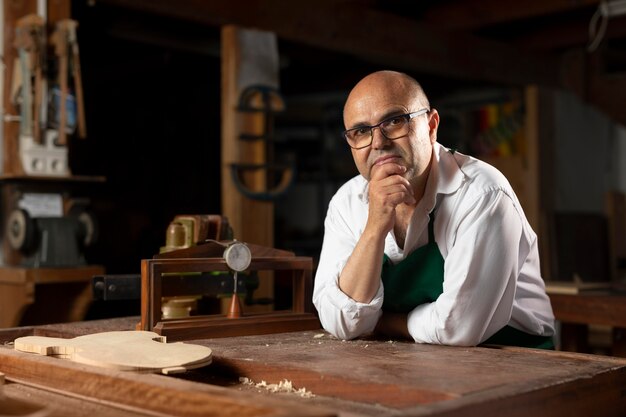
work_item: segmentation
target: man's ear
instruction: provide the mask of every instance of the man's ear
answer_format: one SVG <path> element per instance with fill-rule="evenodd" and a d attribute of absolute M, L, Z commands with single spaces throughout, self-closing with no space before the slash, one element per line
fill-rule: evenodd
<path fill-rule="evenodd" d="M 433 144 L 436 142 L 437 138 L 437 133 L 439 122 L 440 120 L 439 115 L 436 109 L 431 109 L 429 113 L 428 114 L 429 134 L 431 143 Z"/>

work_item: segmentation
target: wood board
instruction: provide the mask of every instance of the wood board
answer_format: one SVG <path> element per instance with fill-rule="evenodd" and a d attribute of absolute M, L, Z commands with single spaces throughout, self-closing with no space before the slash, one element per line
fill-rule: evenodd
<path fill-rule="evenodd" d="M 160 414 L 188 416 L 274 416 L 321 415 L 394 417 L 405 416 L 516 416 L 585 417 L 591 415 L 624 416 L 626 398 L 622 392 L 626 382 L 626 359 L 521 348 L 448 347 L 387 340 L 365 339 L 343 342 L 320 330 L 266 335 L 198 340 L 193 342 L 211 347 L 215 353 L 212 365 L 175 378 L 148 374 L 137 374 L 81 365 L 38 355 L 28 355 L 0 346 L 0 370 L 6 374 L 7 380 L 56 389 L 80 397 Z M 98 332 L 133 328 L 138 317 L 0 330 L 0 342 L 27 335 L 71 337 Z M 256 386 L 259 382 L 276 383 L 287 379 L 297 391 L 303 387 L 315 397 L 309 397 L 267 391 Z M 254 384 L 242 384 L 241 377 L 250 379 Z"/>
<path fill-rule="evenodd" d="M 153 332 L 145 331 L 112 331 L 81 336 L 71 339 L 34 336 L 18 337 L 14 342 L 15 350 L 47 356 L 52 356 L 85 364 L 123 371 L 130 371 L 142 373 L 155 373 L 172 374 L 209 365 L 212 360 L 212 352 L 209 347 L 185 343 L 166 343 L 166 338 Z"/>

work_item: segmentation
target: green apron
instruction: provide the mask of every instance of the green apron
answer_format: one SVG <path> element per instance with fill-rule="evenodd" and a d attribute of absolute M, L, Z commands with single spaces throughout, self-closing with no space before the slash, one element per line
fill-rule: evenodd
<path fill-rule="evenodd" d="M 384 287 L 384 295 L 383 310 L 400 313 L 408 313 L 420 304 L 433 302 L 443 293 L 444 267 L 444 260 L 434 239 L 434 216 L 431 212 L 428 227 L 428 243 L 414 251 L 398 264 L 393 265 L 388 257 L 384 255 L 382 271 L 382 279 Z M 531 335 L 507 325 L 496 333 L 483 343 L 550 349 L 554 349 L 552 337 Z"/>

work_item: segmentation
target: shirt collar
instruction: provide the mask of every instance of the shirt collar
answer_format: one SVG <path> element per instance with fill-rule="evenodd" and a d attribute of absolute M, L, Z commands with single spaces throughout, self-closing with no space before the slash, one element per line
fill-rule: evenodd
<path fill-rule="evenodd" d="M 460 187 L 465 179 L 465 175 L 460 168 L 452 152 L 447 148 L 435 142 L 433 149 L 432 162 L 424 196 L 423 206 L 428 213 L 432 212 L 435 208 L 437 204 L 437 196 L 441 194 L 445 195 L 455 193 Z"/>
<path fill-rule="evenodd" d="M 433 156 L 438 163 L 432 164 L 438 168 L 437 194 L 451 194 L 457 191 L 461 186 L 465 180 L 465 176 L 453 152 L 449 149 L 435 142 Z"/>

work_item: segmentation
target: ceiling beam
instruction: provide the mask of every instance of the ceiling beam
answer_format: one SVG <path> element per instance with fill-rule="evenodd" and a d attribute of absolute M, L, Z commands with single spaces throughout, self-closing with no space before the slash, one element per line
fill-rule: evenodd
<path fill-rule="evenodd" d="M 552 27 L 534 30 L 523 35 L 510 40 L 521 47 L 536 50 L 546 50 L 563 49 L 582 46 L 590 43 L 589 32 L 589 22 L 585 23 L 573 23 L 556 25 Z M 626 16 L 609 18 L 603 41 L 626 37 Z"/>
<path fill-rule="evenodd" d="M 518 51 L 505 44 L 465 35 L 461 36 L 441 31 L 437 28 L 417 23 L 411 19 L 366 8 L 351 2 L 336 2 L 324 1 L 301 3 L 276 0 L 239 0 L 217 1 L 192 0 L 101 0 L 97 4 L 104 3 L 198 22 L 215 26 L 231 24 L 275 32 L 280 38 L 308 45 L 353 55 L 382 66 L 401 68 L 405 70 L 431 73 L 464 79 L 482 80 L 518 85 L 532 83 L 547 85 L 556 85 L 558 81 L 557 60 L 547 54 Z"/>
<path fill-rule="evenodd" d="M 523 1 L 512 2 L 499 0 L 466 0 L 451 2 L 436 3 L 425 11 L 423 19 L 435 23 L 445 25 L 447 30 L 471 30 L 518 20 L 572 11 L 599 4 L 601 0 L 559 0 Z"/>

